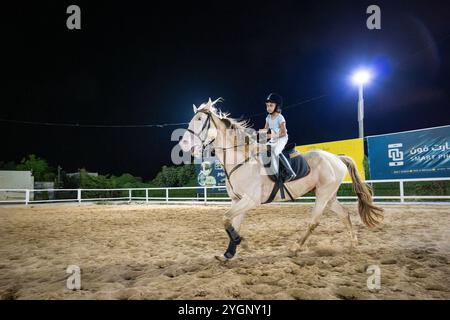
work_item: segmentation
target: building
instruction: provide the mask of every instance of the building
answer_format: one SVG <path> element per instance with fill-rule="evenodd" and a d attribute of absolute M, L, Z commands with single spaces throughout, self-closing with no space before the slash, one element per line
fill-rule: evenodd
<path fill-rule="evenodd" d="M 74 172 L 76 173 L 67 173 L 66 176 L 69 177 L 75 177 L 79 178 L 80 174 L 79 172 Z M 88 176 L 98 177 L 98 173 L 94 172 L 86 172 Z"/>
<path fill-rule="evenodd" d="M 34 178 L 31 171 L 22 171 L 4 170 L 0 170 L 0 189 L 34 189 Z M 21 191 L 0 191 L 0 200 L 25 200 L 25 192 Z M 30 193 L 30 199 L 31 201 L 34 194 Z"/>

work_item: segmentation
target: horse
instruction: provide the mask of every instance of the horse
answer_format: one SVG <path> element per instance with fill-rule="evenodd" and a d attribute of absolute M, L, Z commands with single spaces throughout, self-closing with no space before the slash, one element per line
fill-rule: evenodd
<path fill-rule="evenodd" d="M 235 256 L 239 244 L 245 245 L 246 238 L 239 234 L 241 226 L 248 211 L 261 205 L 267 200 L 275 183 L 265 174 L 261 174 L 263 165 L 257 151 L 262 145 L 248 134 L 249 122 L 231 118 L 229 113 L 224 113 L 215 105 L 222 101 L 221 97 L 213 102 L 210 97 L 209 102 L 202 103 L 199 107 L 193 106 L 194 115 L 189 124 L 179 143 L 181 150 L 186 153 L 190 152 L 195 157 L 201 156 L 204 149 L 210 145 L 214 148 L 216 156 L 224 168 L 226 178 L 226 189 L 231 201 L 231 208 L 225 212 L 223 219 L 224 228 L 229 238 L 228 247 L 223 255 L 215 256 L 222 261 L 227 261 Z M 383 209 L 373 204 L 371 189 L 362 180 L 358 173 L 354 160 L 346 155 L 337 155 L 321 150 L 313 150 L 302 154 L 310 167 L 310 171 L 305 177 L 285 183 L 286 188 L 295 199 L 311 191 L 315 192 L 316 199 L 311 214 L 311 219 L 304 234 L 295 241 L 290 250 L 295 254 L 302 250 L 307 240 L 320 223 L 320 219 L 325 209 L 328 205 L 332 212 L 336 213 L 345 226 L 350 239 L 350 244 L 352 248 L 358 245 L 358 240 L 351 223 L 349 213 L 337 199 L 337 192 L 348 171 L 352 181 L 353 190 L 357 195 L 359 216 L 364 224 L 371 228 L 380 224 L 383 219 Z M 236 136 L 243 136 L 245 142 L 238 146 L 236 142 Z M 273 201 L 283 201 L 279 191 Z"/>

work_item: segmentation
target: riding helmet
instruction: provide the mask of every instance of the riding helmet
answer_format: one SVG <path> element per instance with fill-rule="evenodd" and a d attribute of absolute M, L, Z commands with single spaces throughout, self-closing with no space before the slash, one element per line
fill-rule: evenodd
<path fill-rule="evenodd" d="M 283 100 L 281 96 L 279 94 L 275 93 L 270 93 L 266 99 L 266 102 L 271 102 L 276 104 L 276 110 L 275 108 L 274 112 L 281 112 L 281 109 L 283 105 Z"/>

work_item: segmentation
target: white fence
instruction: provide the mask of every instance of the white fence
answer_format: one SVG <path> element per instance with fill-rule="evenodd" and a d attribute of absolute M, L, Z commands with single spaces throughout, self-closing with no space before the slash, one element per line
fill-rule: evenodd
<path fill-rule="evenodd" d="M 225 185 L 220 187 L 178 187 L 156 188 L 133 188 L 111 189 L 0 189 L 1 198 L 0 204 L 20 204 L 72 202 L 121 201 L 131 202 L 135 201 L 149 203 L 175 203 L 198 204 L 213 204 L 228 203 L 230 200 L 226 193 L 220 194 L 213 190 L 225 189 Z M 414 194 L 405 194 L 406 186 L 410 183 L 422 183 L 424 184 L 436 182 L 450 181 L 450 178 L 434 178 L 430 179 L 381 180 L 367 180 L 366 182 L 374 188 L 374 202 L 381 202 L 396 203 L 445 204 L 450 205 L 450 185 L 444 186 L 447 194 L 441 195 L 428 194 L 424 195 Z M 377 185 L 393 184 L 399 188 L 389 191 L 395 191 L 396 195 L 377 195 L 378 190 Z M 197 192 L 191 192 L 197 196 L 188 197 L 184 196 L 174 196 L 173 193 L 180 193 L 176 190 L 197 190 Z M 316 197 L 310 196 L 304 196 L 297 199 L 296 203 L 310 203 L 314 201 Z M 339 200 L 354 202 L 357 200 L 356 196 L 337 196 Z M 158 193 L 158 196 L 152 196 L 152 193 Z M 350 182 L 344 182 L 344 185 L 352 183 Z M 104 196 L 97 196 L 100 194 L 104 194 Z M 11 193 L 11 197 L 7 196 Z"/>

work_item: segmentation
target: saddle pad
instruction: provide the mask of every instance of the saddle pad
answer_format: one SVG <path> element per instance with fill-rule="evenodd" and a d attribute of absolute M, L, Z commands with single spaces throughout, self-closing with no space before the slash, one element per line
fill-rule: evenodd
<path fill-rule="evenodd" d="M 284 152 L 283 152 L 286 157 L 290 163 L 291 166 L 293 170 L 296 174 L 296 176 L 292 181 L 303 178 L 304 177 L 308 175 L 310 171 L 310 168 L 307 162 L 304 158 L 299 152 L 298 155 L 291 158 L 289 154 Z M 281 166 L 281 175 L 284 181 L 288 176 L 285 166 Z"/>

